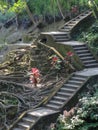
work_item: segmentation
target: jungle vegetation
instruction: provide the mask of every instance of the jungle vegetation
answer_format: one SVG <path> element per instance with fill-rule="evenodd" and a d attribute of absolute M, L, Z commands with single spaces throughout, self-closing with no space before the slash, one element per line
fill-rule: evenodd
<path fill-rule="evenodd" d="M 83 10 L 90 7 L 93 11 L 94 12 L 94 16 L 97 18 L 96 10 L 97 12 L 98 10 L 98 1 L 96 0 L 43 0 L 45 1 L 39 0 L 33 0 L 33 3 L 32 0 L 1 0 L 0 3 L 0 22 L 4 22 L 13 17 L 16 17 L 16 23 L 19 24 L 19 18 L 20 20 L 24 18 L 30 19 L 29 20 L 33 23 L 31 24 L 36 24 L 36 20 L 42 19 L 48 19 L 52 17 L 50 16 L 54 17 L 54 21 L 56 17 L 62 18 L 66 17 L 65 16 L 70 10 L 72 6 L 77 5 L 79 8 L 79 10 Z M 20 15 L 20 19 L 19 17 Z"/>
<path fill-rule="evenodd" d="M 77 39 L 86 42 L 92 47 L 93 47 L 94 51 L 96 50 L 98 39 L 98 0 L 0 0 L 0 29 L 3 24 L 5 24 L 10 19 L 14 19 L 13 23 L 16 23 L 17 27 L 17 28 L 22 25 L 25 26 L 25 23 L 28 24 L 36 26 L 40 21 L 51 23 L 51 22 L 55 22 L 58 20 L 65 19 L 66 16 L 69 15 L 72 6 L 76 5 L 79 7 L 79 11 L 81 11 L 81 12 L 86 9 L 91 9 L 93 12 L 96 22 L 85 32 L 80 33 L 78 37 L 75 38 Z M 92 130 L 92 128 L 98 128 L 98 102 L 95 101 L 98 99 L 98 84 L 96 88 L 94 88 L 93 94 L 89 94 L 87 97 L 84 95 L 82 95 L 86 97 L 81 97 L 80 102 L 79 100 L 80 105 L 76 111 L 76 116 L 75 114 L 73 118 L 70 118 L 66 120 L 64 119 L 64 115 L 61 115 L 58 120 L 59 120 L 59 124 L 58 122 L 56 130 L 89 130 L 87 129 Z M 2 98 L 3 102 L 1 105 L 4 103 L 6 107 L 6 104 L 10 104 L 9 101 L 13 103 L 13 106 L 21 102 L 19 98 L 18 101 L 16 95 L 12 95 L 12 97 L 9 97 L 9 99 L 7 103 L 5 101 L 5 96 Z M 10 90 L 10 92 L 13 92 L 15 90 L 15 93 L 19 93 L 21 94 L 24 90 L 25 92 L 23 93 L 24 95 L 26 91 L 24 89 L 19 87 L 19 90 L 14 89 L 12 88 L 15 88 L 13 84 L 12 83 L 12 87 L 8 86 L 7 90 L 11 89 Z M 1 113 L 4 113 L 4 116 L 2 116 L 1 123 L 1 128 L 4 122 L 6 127 L 6 122 L 3 121 L 8 117 L 6 116 L 10 117 L 9 115 L 5 116 L 5 110 L 2 106 L 1 108 Z M 28 95 L 24 104 L 24 109 L 28 109 L 29 104 L 27 104 L 28 100 Z M 29 49 L 28 50 L 27 57 L 23 57 L 23 58 L 23 62 L 25 58 L 25 65 L 28 61 Z M 14 57 L 11 53 L 11 56 L 13 56 L 11 63 L 12 67 L 13 66 L 13 60 L 17 59 L 17 57 Z M 17 109 L 13 107 L 13 112 L 15 111 L 15 112 L 19 113 L 18 108 Z M 14 117 L 12 116 L 16 114 L 11 112 L 9 109 L 8 113 L 9 112 L 8 114 L 12 114 L 11 117 Z M 4 92 L 5 90 L 5 83 L 2 89 Z M 6 93 L 1 93 L 1 97 L 6 94 Z M 22 61 L 21 67 L 23 70 L 23 63 Z M 7 93 L 7 94 L 7 99 L 10 94 L 10 93 Z M 16 67 L 17 62 L 14 62 L 15 64 L 14 64 Z M 54 126 L 51 130 L 55 130 Z M 11 98 L 13 101 L 13 98 L 15 102 L 11 101 Z M 23 52 L 22 55 L 23 56 L 25 52 Z M 27 68 L 30 65 L 28 64 Z M 89 118 L 89 122 L 87 121 L 88 119 Z M 36 93 L 36 97 L 38 96 Z M 35 97 L 34 97 L 34 101 L 35 101 Z M 16 70 L 18 70 L 17 67 Z M 34 95 L 35 93 L 34 92 L 33 97 Z M 22 104 L 19 105 L 22 106 Z M 26 69 L 25 67 L 24 70 Z M 88 116 L 89 113 L 89 117 Z"/>

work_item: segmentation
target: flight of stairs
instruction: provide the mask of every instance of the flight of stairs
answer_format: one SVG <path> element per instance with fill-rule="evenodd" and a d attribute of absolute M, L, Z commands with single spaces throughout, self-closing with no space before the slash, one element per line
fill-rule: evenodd
<path fill-rule="evenodd" d="M 82 76 L 76 73 L 76 74 L 73 75 L 68 81 L 63 84 L 63 85 L 58 91 L 49 101 L 45 106 L 45 107 L 58 111 L 56 110 L 61 110 L 68 101 L 69 99 L 73 97 L 75 93 L 79 90 L 82 85 L 83 87 L 83 84 L 87 81 L 88 77 L 86 76 Z"/>
<path fill-rule="evenodd" d="M 39 110 L 35 109 L 36 110 L 29 111 L 21 118 L 20 119 L 14 126 L 9 129 L 10 130 L 32 130 L 32 129 L 38 122 L 39 120 L 40 122 L 41 117 L 45 116 L 49 116 L 51 114 L 59 113 L 69 100 L 80 90 L 81 86 L 83 86 L 88 80 L 89 79 L 88 76 L 84 76 L 79 74 L 79 72 L 78 74 L 77 72 L 73 74 L 59 89 L 46 104 L 39 108 Z"/>
<path fill-rule="evenodd" d="M 60 31 L 69 32 L 81 21 L 86 18 L 92 14 L 92 11 L 89 10 L 79 15 L 73 19 L 66 23 L 59 29 Z"/>
<path fill-rule="evenodd" d="M 71 40 L 70 39 L 70 35 L 68 33 L 62 32 L 56 32 L 52 34 L 52 38 L 53 37 L 55 42 L 63 42 Z"/>
<path fill-rule="evenodd" d="M 24 118 L 20 118 L 22 119 L 11 129 L 14 130 L 28 130 L 39 120 L 39 116 L 36 116 L 31 113 L 33 112 L 28 112 L 25 114 L 26 115 L 22 117 Z"/>
<path fill-rule="evenodd" d="M 56 112 L 58 112 L 59 113 L 66 105 L 79 91 L 87 82 L 90 77 L 83 75 L 79 74 L 79 72 L 75 72 L 52 96 L 44 106 L 38 109 L 41 109 L 39 110 L 42 116 L 41 117 L 40 115 L 36 109 L 28 112 L 22 117 L 18 120 L 16 124 L 13 125 L 15 126 L 10 127 L 9 130 L 33 130 L 33 127 L 39 122 L 43 115 L 44 116 L 46 116 L 46 112 L 48 117 L 52 112 L 51 111 L 55 112 L 53 114 Z M 83 19 L 90 15 L 91 15 L 92 12 L 90 11 L 88 11 L 78 16 L 67 23 L 61 28 L 59 29 L 61 30 L 57 32 L 49 32 L 44 35 L 50 35 L 56 43 L 57 42 L 65 42 L 69 40 L 70 40 L 70 33 L 71 29 L 73 29 L 77 24 L 78 23 Z M 76 52 L 80 59 L 82 61 L 86 68 L 98 67 L 98 62 L 96 61 L 91 53 L 88 49 L 86 45 L 76 45 L 78 46 L 73 46 L 74 51 Z M 63 32 L 59 32 L 61 31 L 65 31 Z M 37 59 L 37 57 L 34 58 Z"/>
<path fill-rule="evenodd" d="M 42 32 L 39 37 L 39 39 L 43 39 L 47 38 L 48 39 L 50 36 L 53 41 L 58 43 L 59 41 L 59 43 L 69 41 L 71 40 L 71 35 L 70 35 L 72 31 L 74 28 L 75 27 L 79 24 L 77 23 L 79 23 L 83 20 L 88 17 L 92 14 L 92 11 L 89 10 L 72 19 L 68 22 L 63 25 L 63 26 L 58 29 L 58 31 L 52 32 Z M 48 41 L 49 41 L 49 40 L 45 40 Z"/>
<path fill-rule="evenodd" d="M 98 67 L 98 62 L 94 57 L 88 48 L 86 44 L 82 44 L 84 45 L 73 45 L 73 48 L 76 53 L 79 57 L 80 59 L 83 63 L 85 67 L 85 68 L 89 68 Z"/>

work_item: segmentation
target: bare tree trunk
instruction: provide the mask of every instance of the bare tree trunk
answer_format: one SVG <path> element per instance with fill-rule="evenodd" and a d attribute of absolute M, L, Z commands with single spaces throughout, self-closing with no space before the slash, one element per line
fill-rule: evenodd
<path fill-rule="evenodd" d="M 63 20 L 65 18 L 62 12 L 61 7 L 59 1 L 60 0 L 57 0 L 57 4 L 62 17 L 63 17 Z"/>
<path fill-rule="evenodd" d="M 36 24 L 36 23 L 31 12 L 28 6 L 27 3 L 26 3 L 26 10 L 30 18 L 30 19 L 32 21 L 33 24 Z M 26 2 L 26 1 L 25 1 Z"/>
<path fill-rule="evenodd" d="M 18 14 L 16 14 L 16 26 L 17 30 L 19 26 L 18 18 Z"/>
<path fill-rule="evenodd" d="M 18 18 L 18 14 L 16 12 L 16 20 L 15 18 L 16 24 L 16 29 L 18 29 L 19 25 Z M 17 1 L 19 0 L 15 0 L 15 3 L 19 2 Z"/>

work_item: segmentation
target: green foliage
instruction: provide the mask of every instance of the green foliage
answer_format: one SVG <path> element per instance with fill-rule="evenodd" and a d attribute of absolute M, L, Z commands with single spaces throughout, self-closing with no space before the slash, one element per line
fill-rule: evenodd
<path fill-rule="evenodd" d="M 36 14 L 40 14 L 38 15 L 42 14 L 41 15 L 55 12 L 56 13 L 58 9 L 57 8 L 57 4 L 55 0 L 43 0 L 45 1 L 39 0 L 33 0 L 33 2 L 30 0 L 28 2 L 28 3 L 30 10 Z"/>
<path fill-rule="evenodd" d="M 62 62 L 60 58 L 56 55 L 52 55 L 52 56 L 48 58 L 51 59 L 51 64 L 52 66 L 51 67 L 57 70 L 60 70 L 61 68 L 61 62 Z"/>
<path fill-rule="evenodd" d="M 57 126 L 56 130 L 85 130 L 94 129 L 96 130 L 98 127 L 98 88 L 97 88 L 95 93 L 93 97 L 87 96 L 84 97 L 79 100 L 79 104 L 80 104 L 78 108 L 77 107 L 76 115 L 75 115 L 71 118 L 67 118 L 63 115 L 60 115 L 57 122 L 60 122 L 56 124 L 58 125 Z"/>
<path fill-rule="evenodd" d="M 98 13 L 97 15 L 98 9 L 98 1 L 96 0 L 89 0 L 88 3 L 89 7 L 91 8 L 96 19 L 98 18 Z"/>
<path fill-rule="evenodd" d="M 7 6 L 8 7 L 6 2 L 2 0 L 0 2 L 0 11 L 3 13 L 5 13 L 5 10 L 7 10 Z"/>
<path fill-rule="evenodd" d="M 6 11 L 8 11 L 16 13 L 24 13 L 24 12 L 26 9 L 26 4 L 27 4 L 29 8 L 32 13 L 32 15 L 36 14 L 39 15 L 43 15 L 50 14 L 55 15 L 59 12 L 58 3 L 57 5 L 57 0 L 32 0 L 34 1 L 30 0 L 17 0 L 17 2 L 13 1 L 15 0 L 10 1 L 0 0 L 0 11 L 2 11 L 2 13 L 6 13 Z M 70 11 L 71 7 L 71 6 L 76 4 L 80 6 L 84 6 L 87 5 L 87 0 L 82 0 L 78 1 L 78 0 L 73 1 L 75 0 L 68 1 L 70 0 L 64 1 L 66 0 L 59 0 L 59 3 L 61 8 L 64 13 L 66 11 L 64 10 Z"/>
<path fill-rule="evenodd" d="M 9 8 L 10 13 L 11 12 L 20 13 L 25 9 L 26 5 L 25 1 L 23 0 L 18 0 L 18 1 L 14 3 L 12 7 Z"/>
<path fill-rule="evenodd" d="M 98 21 L 96 21 L 89 29 L 84 32 L 82 32 L 79 36 L 78 34 L 77 40 L 82 41 L 88 43 L 90 47 L 95 49 L 95 51 L 98 47 Z"/>

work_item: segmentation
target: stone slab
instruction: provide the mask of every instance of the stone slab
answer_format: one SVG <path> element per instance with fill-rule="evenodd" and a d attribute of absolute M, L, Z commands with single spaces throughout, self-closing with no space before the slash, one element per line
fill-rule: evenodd
<path fill-rule="evenodd" d="M 56 32 L 44 32 L 40 33 L 45 35 L 46 34 L 50 35 L 53 34 L 66 34 L 66 32 L 54 31 Z"/>
<path fill-rule="evenodd" d="M 40 117 L 49 115 L 54 114 L 59 112 L 60 111 L 56 111 L 43 107 L 41 107 L 37 109 L 32 111 L 33 112 L 29 112 L 29 114 L 36 116 L 39 116 Z"/>
<path fill-rule="evenodd" d="M 84 45 L 85 43 L 77 41 L 68 41 L 64 42 L 60 42 L 62 43 L 58 42 L 58 44 L 70 45 L 73 46 L 80 45 Z"/>
<path fill-rule="evenodd" d="M 98 68 L 88 68 L 90 69 L 85 69 L 81 71 L 76 72 L 76 74 L 82 75 L 85 76 L 93 76 L 98 75 Z"/>

